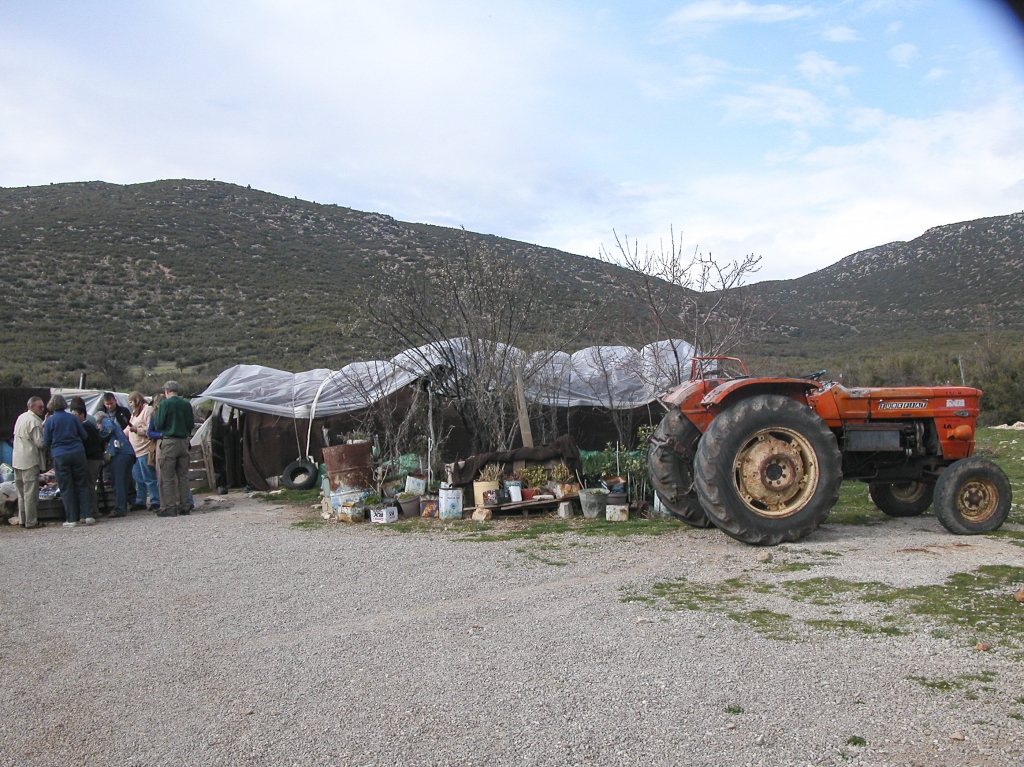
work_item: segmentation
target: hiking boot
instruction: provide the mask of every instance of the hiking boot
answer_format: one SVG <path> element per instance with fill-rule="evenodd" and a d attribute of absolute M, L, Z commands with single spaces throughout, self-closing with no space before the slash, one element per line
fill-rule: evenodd
<path fill-rule="evenodd" d="M 173 508 L 167 509 L 161 509 L 156 512 L 157 517 L 174 517 L 178 515 L 177 510 Z"/>
<path fill-rule="evenodd" d="M 141 503 L 135 502 L 137 503 L 132 503 L 130 507 L 130 511 L 140 511 L 146 509 L 146 503 Z"/>

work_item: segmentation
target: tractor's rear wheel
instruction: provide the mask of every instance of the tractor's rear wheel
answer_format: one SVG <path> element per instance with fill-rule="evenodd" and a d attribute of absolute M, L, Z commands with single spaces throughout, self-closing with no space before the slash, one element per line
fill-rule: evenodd
<path fill-rule="evenodd" d="M 1003 524 L 1011 509 L 1012 491 L 1008 478 L 1001 468 L 991 461 L 976 457 L 972 457 L 955 462 L 943 471 L 935 486 L 934 513 L 945 528 L 955 534 L 968 535 L 992 532 Z"/>
<path fill-rule="evenodd" d="M 717 416 L 699 442 L 695 462 L 695 484 L 701 504 L 711 521 L 730 536 L 748 544 L 769 545 L 798 540 L 813 532 L 828 515 L 837 500 L 842 479 L 841 456 L 835 437 L 821 418 L 808 407 L 791 398 L 778 395 L 759 395 L 742 400 Z"/>
<path fill-rule="evenodd" d="M 920 515 L 932 504 L 935 486 L 931 483 L 918 482 L 890 483 L 871 483 L 868 488 L 869 496 L 874 504 L 889 517 L 911 517 Z"/>
<path fill-rule="evenodd" d="M 694 460 L 701 432 L 678 408 L 673 408 L 666 415 L 652 434 L 648 458 L 649 470 L 653 485 L 660 501 L 673 516 L 695 527 L 702 528 L 712 527 L 712 523 L 703 510 L 693 485 Z"/>

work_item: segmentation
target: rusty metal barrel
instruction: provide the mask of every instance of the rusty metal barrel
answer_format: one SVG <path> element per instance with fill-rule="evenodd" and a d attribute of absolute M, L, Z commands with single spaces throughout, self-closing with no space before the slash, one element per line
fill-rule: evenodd
<path fill-rule="evenodd" d="M 332 493 L 336 491 L 361 490 L 373 487 L 373 465 L 371 444 L 367 440 L 353 443 L 323 448 L 323 456 L 326 472 Z"/>

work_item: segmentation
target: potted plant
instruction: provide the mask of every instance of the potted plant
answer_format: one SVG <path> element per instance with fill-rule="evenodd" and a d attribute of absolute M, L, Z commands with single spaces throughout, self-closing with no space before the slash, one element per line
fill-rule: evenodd
<path fill-rule="evenodd" d="M 481 470 L 478 479 L 473 483 L 474 499 L 477 507 L 485 505 L 484 492 L 493 491 L 496 497 L 503 474 L 503 470 L 501 464 L 495 463 L 491 463 L 484 466 Z"/>
<path fill-rule="evenodd" d="M 417 516 L 420 511 L 420 495 L 416 493 L 403 491 L 396 495 L 396 499 L 403 515 L 408 516 Z"/>
<path fill-rule="evenodd" d="M 535 495 L 545 486 L 547 479 L 547 473 L 543 466 L 537 465 L 525 468 L 517 473 L 523 484 L 522 489 L 523 500 L 532 500 Z"/>
<path fill-rule="evenodd" d="M 549 473 L 550 482 L 549 487 L 554 493 L 556 498 L 559 498 L 576 493 L 579 489 L 579 485 L 576 481 L 573 475 L 564 463 L 560 463 L 553 466 Z"/>

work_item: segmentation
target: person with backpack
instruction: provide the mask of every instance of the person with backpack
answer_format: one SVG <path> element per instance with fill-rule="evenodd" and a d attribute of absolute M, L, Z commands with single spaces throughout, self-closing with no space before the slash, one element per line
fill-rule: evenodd
<path fill-rule="evenodd" d="M 109 472 L 114 485 L 115 497 L 115 510 L 112 516 L 123 517 L 127 515 L 129 487 L 132 483 L 132 468 L 135 462 L 135 451 L 120 426 L 115 416 L 105 411 L 99 411 L 96 415 L 100 436 L 107 441 L 107 452 L 110 457 Z"/>

